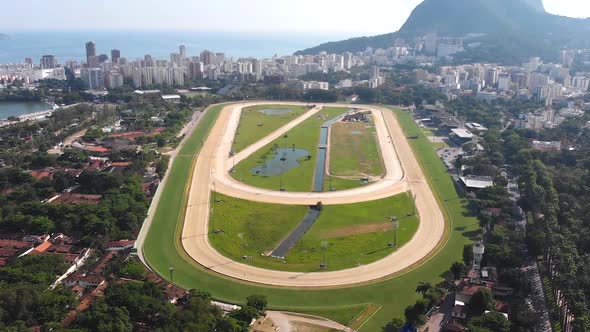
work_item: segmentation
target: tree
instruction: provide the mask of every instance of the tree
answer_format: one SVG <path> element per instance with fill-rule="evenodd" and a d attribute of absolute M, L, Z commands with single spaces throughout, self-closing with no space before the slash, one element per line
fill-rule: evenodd
<path fill-rule="evenodd" d="M 437 304 L 441 302 L 443 299 L 445 295 L 445 291 L 442 289 L 437 287 L 433 287 L 430 289 L 423 295 L 425 299 L 429 301 L 429 306 L 432 306 Z"/>
<path fill-rule="evenodd" d="M 474 318 L 470 320 L 468 326 L 471 332 L 510 332 L 510 323 L 506 317 L 499 313 L 494 312 L 478 317 Z"/>
<path fill-rule="evenodd" d="M 389 322 L 382 328 L 382 332 L 399 332 L 404 327 L 405 323 L 402 319 L 398 318 L 394 318 Z"/>
<path fill-rule="evenodd" d="M 239 321 L 249 324 L 254 319 L 258 317 L 260 313 L 256 308 L 248 306 L 243 306 L 241 309 L 235 310 L 230 313 L 230 317 L 231 317 Z"/>
<path fill-rule="evenodd" d="M 451 265 L 450 270 L 450 271 L 453 276 L 454 280 L 459 280 L 463 274 L 466 268 L 466 266 L 464 263 L 460 262 L 455 262 Z"/>
<path fill-rule="evenodd" d="M 110 331 L 117 332 L 129 332 L 133 331 L 133 325 L 129 317 L 129 313 L 127 309 L 123 307 L 109 306 L 103 300 L 99 300 L 92 305 L 90 309 L 79 314 L 76 319 L 75 326 L 86 329 L 91 332 L 106 332 Z"/>
<path fill-rule="evenodd" d="M 481 288 L 473 295 L 467 307 L 467 312 L 469 317 L 474 317 L 483 315 L 486 310 L 491 310 L 495 308 L 495 303 L 492 292 L 487 288 Z"/>
<path fill-rule="evenodd" d="M 420 282 L 415 291 L 424 295 L 433 288 L 432 284 L 428 282 Z"/>
<path fill-rule="evenodd" d="M 424 324 L 426 320 L 425 315 L 428 308 L 428 304 L 426 300 L 420 298 L 414 305 L 408 306 L 405 310 L 404 314 L 407 322 L 414 326 L 419 326 Z"/>
<path fill-rule="evenodd" d="M 261 312 L 265 312 L 267 305 L 267 300 L 266 296 L 260 295 L 252 295 L 247 298 L 247 306 L 249 306 L 255 308 Z"/>
<path fill-rule="evenodd" d="M 37 216 L 39 217 L 32 218 L 31 222 L 28 228 L 29 232 L 35 234 L 48 234 L 52 232 L 55 228 L 54 222 L 52 220 L 45 216 Z"/>

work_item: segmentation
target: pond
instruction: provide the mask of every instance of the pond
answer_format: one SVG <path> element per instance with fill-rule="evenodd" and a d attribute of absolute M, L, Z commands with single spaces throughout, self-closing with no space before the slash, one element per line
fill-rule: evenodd
<path fill-rule="evenodd" d="M 290 113 L 294 111 L 292 109 L 284 108 L 271 108 L 270 109 L 266 109 L 259 111 L 267 115 L 282 115 Z"/>
<path fill-rule="evenodd" d="M 254 168 L 251 170 L 252 174 L 257 174 L 261 176 L 271 176 L 283 174 L 290 170 L 301 165 L 299 160 L 307 158 L 309 153 L 306 149 L 292 148 L 282 148 L 276 150 L 272 159 L 268 160 L 263 164 Z"/>

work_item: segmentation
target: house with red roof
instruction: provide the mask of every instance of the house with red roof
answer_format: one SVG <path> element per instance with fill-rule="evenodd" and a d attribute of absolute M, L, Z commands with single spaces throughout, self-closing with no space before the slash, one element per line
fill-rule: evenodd
<path fill-rule="evenodd" d="M 111 241 L 106 244 L 107 250 L 110 251 L 119 251 L 128 250 L 133 248 L 135 244 L 135 240 L 122 240 L 118 241 Z"/>
<path fill-rule="evenodd" d="M 106 282 L 106 280 L 103 276 L 90 274 L 84 274 L 74 273 L 66 278 L 64 281 L 64 285 L 69 288 L 78 285 L 84 288 L 94 288 Z"/>
<path fill-rule="evenodd" d="M 61 204 L 68 204 L 75 205 L 82 204 L 99 205 L 102 199 L 102 195 L 77 194 L 73 193 L 65 193 L 52 200 L 50 204 L 54 205 Z"/>

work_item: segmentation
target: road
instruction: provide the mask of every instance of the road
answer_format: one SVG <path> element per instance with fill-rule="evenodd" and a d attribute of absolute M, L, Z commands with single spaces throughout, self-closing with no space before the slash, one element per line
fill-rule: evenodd
<path fill-rule="evenodd" d="M 345 191 L 321 193 L 296 193 L 265 190 L 248 186 L 231 178 L 228 171 L 234 165 L 229 153 L 242 108 L 258 104 L 270 104 L 268 102 L 229 105 L 223 109 L 204 144 L 195 164 L 192 176 L 188 202 L 181 242 L 188 255 L 207 269 L 232 278 L 268 285 L 312 288 L 351 285 L 379 279 L 404 271 L 422 262 L 431 255 L 443 239 L 445 222 L 439 206 L 393 112 L 374 106 L 361 106 L 375 113 L 379 141 L 386 165 L 387 174 L 384 179 L 368 186 Z M 384 198 L 399 194 L 409 190 L 416 195 L 416 208 L 420 217 L 420 223 L 416 234 L 405 246 L 383 259 L 373 263 L 341 271 L 304 273 L 267 270 L 233 261 L 218 253 L 211 245 L 208 238 L 210 212 L 215 212 L 210 203 L 210 193 L 213 189 L 227 195 L 254 201 L 290 205 L 309 205 L 321 201 L 325 204 L 347 204 Z M 241 160 L 302 121 L 298 118 L 237 155 L 235 161 Z M 308 118 L 321 110 L 315 109 L 302 116 Z M 349 107 L 351 105 L 328 105 L 332 106 Z"/>

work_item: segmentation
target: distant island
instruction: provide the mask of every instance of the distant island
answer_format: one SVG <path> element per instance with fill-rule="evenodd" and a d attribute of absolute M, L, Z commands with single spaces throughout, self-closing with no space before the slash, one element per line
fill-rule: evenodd
<path fill-rule="evenodd" d="M 0 33 L 0 40 L 8 39 L 9 36 L 6 34 Z"/>

